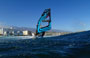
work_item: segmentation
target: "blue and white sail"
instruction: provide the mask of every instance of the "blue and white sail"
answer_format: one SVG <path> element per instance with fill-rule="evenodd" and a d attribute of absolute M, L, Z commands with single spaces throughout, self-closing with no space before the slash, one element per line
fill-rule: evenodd
<path fill-rule="evenodd" d="M 51 29 L 51 12 L 50 11 L 52 10 L 48 9 L 45 9 L 45 10 L 38 21 L 37 25 L 36 34 L 39 34 L 47 31 Z"/>

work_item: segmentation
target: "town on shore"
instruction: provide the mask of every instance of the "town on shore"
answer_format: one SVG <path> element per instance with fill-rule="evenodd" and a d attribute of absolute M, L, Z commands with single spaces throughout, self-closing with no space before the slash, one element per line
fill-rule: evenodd
<path fill-rule="evenodd" d="M 36 33 L 29 30 L 25 29 L 25 30 L 18 29 L 16 28 L 11 27 L 7 28 L 0 28 L 0 36 L 32 36 Z M 68 34 L 68 32 L 47 32 L 46 31 L 45 36 L 56 36 L 61 35 Z"/>

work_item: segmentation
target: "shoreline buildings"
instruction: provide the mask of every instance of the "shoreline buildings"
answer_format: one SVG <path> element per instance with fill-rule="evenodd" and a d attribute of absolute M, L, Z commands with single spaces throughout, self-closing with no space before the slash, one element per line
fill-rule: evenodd
<path fill-rule="evenodd" d="M 17 28 L 10 27 L 8 28 L 1 28 L 0 26 L 0 36 L 35 36 L 35 32 L 31 32 L 30 30 L 26 29 L 25 29 L 19 28 L 21 29 Z M 68 32 L 47 32 L 46 31 L 45 36 L 56 36 L 68 34 Z"/>
<path fill-rule="evenodd" d="M 15 29 L 11 27 L 9 28 L 0 28 L 0 36 L 32 36 L 32 32 L 28 30 L 23 30 Z"/>

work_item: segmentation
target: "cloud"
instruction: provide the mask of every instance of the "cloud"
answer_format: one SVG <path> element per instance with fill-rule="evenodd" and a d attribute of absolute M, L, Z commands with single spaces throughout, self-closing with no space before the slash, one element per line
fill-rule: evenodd
<path fill-rule="evenodd" d="M 79 19 L 75 19 L 72 24 L 72 26 L 73 30 L 78 31 L 85 31 L 86 29 L 86 24 L 83 20 Z"/>
<path fill-rule="evenodd" d="M 9 27 L 5 22 L 1 22 L 0 20 L 0 28 L 9 28 Z"/>

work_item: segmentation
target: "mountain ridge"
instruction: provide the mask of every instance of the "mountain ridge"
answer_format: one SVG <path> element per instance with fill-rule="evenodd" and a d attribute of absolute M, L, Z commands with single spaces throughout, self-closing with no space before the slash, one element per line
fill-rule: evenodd
<path fill-rule="evenodd" d="M 11 28 L 12 27 L 13 29 L 22 30 L 20 31 L 24 30 L 28 30 L 32 32 L 36 32 L 36 28 L 25 27 L 21 27 L 13 26 L 5 26 L 7 27 L 3 26 L 5 27 L 0 27 L 1 28 Z M 55 29 L 52 29 L 47 32 L 69 32 L 71 31 L 67 31 Z"/>

